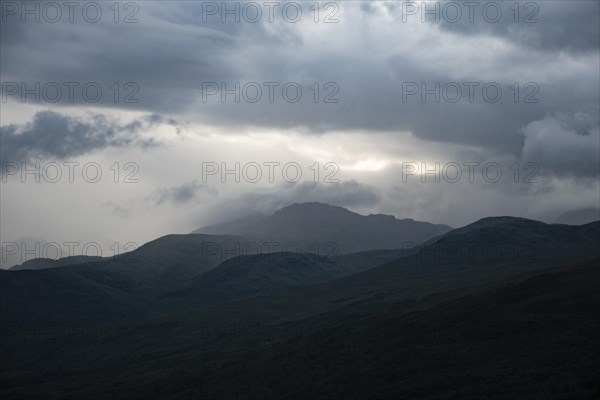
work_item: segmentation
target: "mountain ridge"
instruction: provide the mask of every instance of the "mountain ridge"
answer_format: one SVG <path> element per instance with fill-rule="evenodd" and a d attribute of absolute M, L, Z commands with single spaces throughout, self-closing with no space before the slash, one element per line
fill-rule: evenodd
<path fill-rule="evenodd" d="M 205 226 L 192 232 L 197 233 L 230 234 L 270 241 L 299 244 L 306 251 L 316 245 L 322 246 L 328 243 L 334 243 L 340 255 L 369 250 L 401 248 L 410 243 L 419 244 L 433 237 L 447 232 L 452 228 L 446 225 L 408 219 L 398 219 L 394 216 L 379 214 L 361 215 L 342 207 L 316 202 L 308 203 L 296 203 L 278 210 L 271 215 L 260 217 L 255 215 L 253 218 L 227 222 L 223 224 Z"/>
<path fill-rule="evenodd" d="M 245 243 L 241 237 L 202 234 L 168 235 L 150 242 L 120 259 L 97 263 L 93 268 L 86 264 L 41 270 L 0 271 L 2 314 L 8 318 L 34 320 L 44 324 L 54 321 L 68 321 L 75 316 L 80 323 L 100 323 L 115 317 L 147 317 L 247 297 L 285 291 L 304 293 L 335 308 L 349 302 L 359 304 L 372 296 L 388 299 L 418 297 L 434 291 L 448 290 L 543 268 L 570 260 L 600 256 L 596 245 L 600 239 L 600 222 L 577 226 L 547 224 L 521 218 L 502 217 L 481 220 L 467 226 L 450 231 L 430 244 L 396 250 L 373 250 L 351 254 L 318 254 L 319 260 L 338 259 L 342 268 L 330 277 L 317 268 L 312 270 L 315 274 L 304 278 L 302 289 L 285 282 L 288 277 L 301 272 L 288 268 L 287 272 L 278 270 L 272 280 L 262 272 L 273 266 L 265 264 L 246 277 L 233 277 L 214 298 L 202 290 L 186 290 L 202 280 L 202 275 L 224 264 L 230 266 L 236 263 L 222 248 Z M 104 305 L 97 316 L 85 309 L 86 304 Z M 163 302 L 167 293 L 181 293 L 178 301 Z M 252 281 L 260 283 L 248 292 L 246 285 Z M 73 303 L 73 298 L 84 298 L 88 300 Z M 296 300 L 300 306 L 305 299 L 301 297 Z M 458 256 L 446 249 L 459 250 Z M 302 252 L 300 257 L 313 257 Z M 344 269 L 353 273 L 345 276 Z M 203 247 L 209 243 L 209 252 Z"/>

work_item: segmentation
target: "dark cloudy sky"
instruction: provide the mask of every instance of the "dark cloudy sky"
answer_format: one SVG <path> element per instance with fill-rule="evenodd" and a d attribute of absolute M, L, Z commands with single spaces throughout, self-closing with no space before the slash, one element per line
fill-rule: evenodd
<path fill-rule="evenodd" d="M 339 1 L 319 3 L 318 14 L 313 2 L 227 3 L 239 16 L 224 13 L 223 2 L 179 1 L 120 2 L 117 15 L 113 1 L 83 2 L 72 10 L 29 0 L 25 11 L 20 2 L 2 1 L 0 76 L 2 84 L 0 156 L 3 166 L 1 202 L 2 242 L 27 237 L 59 242 L 142 243 L 168 233 L 186 233 L 202 225 L 259 211 L 267 213 L 294 202 L 320 201 L 343 206 L 362 213 L 383 213 L 458 226 L 488 215 L 514 215 L 550 221 L 565 211 L 599 206 L 600 2 L 582 1 L 495 2 L 479 1 L 472 10 L 460 2 Z M 205 174 L 216 165 L 234 169 L 236 161 L 246 173 L 236 184 L 234 175 Z M 39 182 L 20 171 L 37 164 L 49 174 Z M 440 182 L 431 174 L 422 182 L 422 167 L 433 168 L 440 162 Z M 440 22 L 420 8 L 440 9 Z M 262 178 L 254 182 L 256 164 L 262 167 Z M 234 91 L 238 83 L 240 92 L 223 95 L 220 87 Z M 456 164 L 462 167 L 462 177 L 454 180 Z M 52 182 L 58 164 L 63 177 Z M 97 168 L 103 173 L 97 182 L 91 182 Z M 81 168 L 92 165 L 84 179 Z M 269 164 L 274 169 L 273 179 L 268 179 Z M 503 177 L 493 179 L 500 168 Z"/>

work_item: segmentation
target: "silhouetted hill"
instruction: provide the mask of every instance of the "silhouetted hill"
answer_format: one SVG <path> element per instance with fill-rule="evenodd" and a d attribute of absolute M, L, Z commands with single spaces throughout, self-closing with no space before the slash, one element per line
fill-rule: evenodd
<path fill-rule="evenodd" d="M 0 292 L 3 316 L 8 320 L 46 324 L 76 321 L 81 324 L 155 316 L 248 297 L 284 292 L 288 294 L 286 301 L 279 306 L 277 312 L 319 315 L 352 304 L 360 308 L 361 303 L 375 299 L 383 304 L 495 281 L 527 272 L 600 256 L 600 222 L 581 226 L 551 225 L 519 218 L 487 218 L 439 237 L 420 248 L 397 251 L 375 251 L 338 257 L 335 269 L 328 269 L 325 255 L 319 254 L 317 264 L 296 268 L 290 263 L 270 264 L 263 254 L 262 262 L 255 265 L 231 261 L 204 282 L 219 276 L 219 283 L 204 284 L 201 275 L 236 255 L 228 250 L 246 244 L 241 238 L 232 236 L 188 235 L 170 235 L 149 243 L 119 259 L 97 263 L 92 269 L 86 264 L 34 271 L 1 271 Z M 314 255 L 303 254 L 305 261 Z"/>
<path fill-rule="evenodd" d="M 353 293 L 378 292 L 386 292 L 397 293 L 397 296 L 409 298 L 497 280 L 524 273 L 580 260 L 586 260 L 600 257 L 600 222 L 577 226 L 550 224 L 521 218 L 505 217 L 495 217 L 483 219 L 462 228 L 455 229 L 414 249 L 408 249 L 403 257 L 384 265 L 339 280 L 332 283 L 337 288 L 330 288 L 331 292 L 348 291 Z"/>
<path fill-rule="evenodd" d="M 597 251 L 597 245 L 600 240 L 600 221 L 580 226 L 571 226 L 556 224 L 548 224 L 538 221 L 514 217 L 487 217 L 461 228 L 454 229 L 444 235 L 432 239 L 425 244 L 419 252 L 421 260 L 429 258 L 433 255 L 445 260 L 450 263 L 467 260 L 473 262 L 477 260 L 499 262 L 497 261 L 525 260 L 529 261 L 567 259 L 581 255 L 585 253 L 593 256 Z"/>
<path fill-rule="evenodd" d="M 336 253 L 327 255 L 343 254 L 376 249 L 399 249 L 411 244 L 418 244 L 452 229 L 445 225 L 439 225 L 407 219 L 400 219 L 387 215 L 372 215 L 364 216 L 350 211 L 344 208 L 320 203 L 300 203 L 286 207 L 267 217 L 254 216 L 251 220 L 246 219 L 225 224 L 208 226 L 198 229 L 193 233 L 232 234 L 280 243 L 280 247 L 275 250 L 280 251 L 289 250 L 281 247 L 291 243 L 299 244 L 304 252 L 316 252 L 315 248 L 335 244 Z"/>
<path fill-rule="evenodd" d="M 78 255 L 80 256 L 70 256 L 57 259 L 43 258 L 38 258 L 27 261 L 21 264 L 12 266 L 9 270 L 23 270 L 25 269 L 34 270 L 74 265 L 104 261 L 108 260 L 108 258 Z"/>
<path fill-rule="evenodd" d="M 162 398 L 260 399 L 469 398 L 539 399 L 556 398 L 593 398 L 598 395 L 598 308 L 600 300 L 597 289 L 600 269 L 600 222 L 577 226 L 547 224 L 521 218 L 489 217 L 437 237 L 416 248 L 367 252 L 331 257 L 322 255 L 281 253 L 237 256 L 229 250 L 248 243 L 236 236 L 174 235 L 160 238 L 117 260 L 42 270 L 0 271 L 2 362 L 0 366 L 0 392 L 4 398 Z"/>
<path fill-rule="evenodd" d="M 228 260 L 217 267 L 205 273 L 184 289 L 166 294 L 164 298 L 187 298 L 186 302 L 193 302 L 195 306 L 212 304 L 258 296 L 265 296 L 285 292 L 291 289 L 330 281 L 360 272 L 400 257 L 402 250 L 361 252 L 333 257 L 325 257 L 307 253 L 275 253 L 236 257 Z"/>
<path fill-rule="evenodd" d="M 226 248 L 234 248 L 242 242 L 240 237 L 192 234 L 188 235 L 169 235 L 152 241 L 129 253 L 95 262 L 37 270 L 0 270 L 0 310 L 6 319 L 17 321 L 28 321 L 43 324 L 63 323 L 76 320 L 81 325 L 100 321 L 120 320 L 154 314 L 156 310 L 148 309 L 147 303 L 157 295 L 189 283 L 191 279 L 217 266 L 227 258 Z"/>
<path fill-rule="evenodd" d="M 42 248 L 49 244 L 44 240 L 39 238 L 27 237 L 22 237 L 14 241 L 6 241 L 5 237 L 0 244 L 0 269 L 9 269 L 9 268 L 22 263 L 25 258 L 26 260 L 25 254 L 28 250 L 40 255 L 42 254 Z"/>
<path fill-rule="evenodd" d="M 394 399 L 542 399 L 561 398 L 594 399 L 599 395 L 597 354 L 600 350 L 599 321 L 596 311 L 600 305 L 600 259 L 575 265 L 556 271 L 516 277 L 470 295 L 459 292 L 440 293 L 417 302 L 396 302 L 383 307 L 372 298 L 359 309 L 352 306 L 329 314 L 319 321 L 263 319 L 255 312 L 256 300 L 220 310 L 229 314 L 215 314 L 215 310 L 204 310 L 106 331 L 45 337 L 37 332 L 9 330 L 0 370 L 2 396 L 7 399 L 42 398 L 50 400 L 63 398 L 67 393 L 70 398 L 100 399 L 110 397 L 156 399 L 202 398 L 219 399 L 339 399 L 361 400 L 367 398 Z"/>

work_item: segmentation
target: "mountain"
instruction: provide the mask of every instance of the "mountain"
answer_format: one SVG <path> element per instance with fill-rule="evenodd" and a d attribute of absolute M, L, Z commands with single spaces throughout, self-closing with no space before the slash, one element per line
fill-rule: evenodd
<path fill-rule="evenodd" d="M 186 268 L 190 250 L 195 240 L 193 235 L 223 236 L 217 245 L 206 242 L 204 252 L 218 252 L 222 254 L 221 261 L 237 256 L 260 253 L 282 252 L 311 253 L 320 256 L 334 256 L 372 250 L 408 248 L 425 240 L 450 230 L 448 226 L 415 221 L 411 219 L 398 220 L 392 216 L 380 215 L 363 216 L 342 208 L 319 203 L 303 203 L 294 205 L 281 209 L 271 216 L 265 216 L 258 213 L 229 223 L 204 227 L 189 235 L 168 235 L 145 244 L 138 250 L 120 255 L 116 265 L 144 263 L 144 268 L 150 271 L 169 267 L 169 275 L 186 273 L 178 270 Z M 46 258 L 33 259 L 11 267 L 10 270 L 39 269 L 79 265 L 92 262 L 96 265 L 115 265 L 114 258 L 103 258 L 79 256 L 61 258 L 57 260 Z M 225 236 L 231 238 L 226 240 L 231 246 L 221 246 Z"/>
<path fill-rule="evenodd" d="M 209 226 L 198 229 L 193 233 L 220 234 L 232 234 L 277 243 L 276 251 L 287 251 L 299 248 L 304 252 L 310 252 L 328 256 L 380 249 L 401 249 L 421 243 L 433 237 L 448 232 L 451 228 L 445 225 L 439 225 L 407 219 L 397 219 L 393 216 L 380 214 L 364 216 L 350 211 L 344 208 L 320 203 L 303 203 L 292 205 L 279 210 L 268 217 L 256 215 L 251 218 L 231 222 L 226 224 Z"/>
<path fill-rule="evenodd" d="M 377 301 L 383 305 L 461 288 L 494 282 L 520 274 L 561 266 L 574 260 L 584 260 L 600 257 L 596 244 L 600 242 L 600 222 L 581 226 L 553 225 L 523 218 L 507 217 L 490 217 L 451 231 L 419 247 L 409 249 L 363 252 L 335 257 L 322 257 L 311 254 L 295 255 L 270 254 L 259 257 L 252 256 L 230 259 L 184 287 L 153 301 L 153 308 L 166 307 L 173 310 L 187 310 L 260 296 L 286 295 L 277 306 L 269 305 L 271 311 L 290 315 L 297 312 L 306 315 L 307 298 L 311 304 L 321 304 L 309 311 L 315 316 L 354 304 L 355 309 L 361 309 L 363 303 Z M 257 305 L 258 310 L 265 305 Z"/>
<path fill-rule="evenodd" d="M 578 225 L 586 224 L 587 223 L 600 220 L 600 208 L 584 208 L 586 209 L 581 209 L 569 211 L 562 214 L 556 218 L 555 223 L 559 224 Z"/>
<path fill-rule="evenodd" d="M 92 263 L 109 260 L 105 258 L 90 256 L 78 255 L 80 256 L 73 256 L 56 259 L 46 258 L 36 258 L 14 266 L 10 267 L 9 270 L 22 270 L 26 269 L 31 270 L 35 270 L 82 264 L 88 263 Z"/>
<path fill-rule="evenodd" d="M 307 253 L 285 253 L 285 252 L 235 257 L 224 262 L 217 267 L 205 273 L 184 289 L 166 294 L 164 299 L 173 298 L 179 300 L 185 297 L 197 307 L 254 297 L 285 293 L 291 289 L 327 282 L 360 272 L 401 257 L 402 250 L 383 250 L 362 252 L 332 257 L 325 257 Z"/>
<path fill-rule="evenodd" d="M 245 312 L 252 314 L 255 319 L 276 318 L 287 319 L 299 316 L 317 321 L 329 318 L 330 314 L 345 310 L 350 313 L 368 312 L 372 307 L 385 307 L 398 302 L 413 302 L 438 293 L 460 291 L 465 293 L 492 285 L 519 275 L 559 269 L 578 261 L 585 262 L 600 258 L 600 222 L 579 226 L 551 225 L 527 219 L 508 217 L 485 218 L 465 227 L 454 230 L 419 248 L 400 251 L 400 256 L 392 260 L 356 273 L 330 281 L 301 287 L 288 287 L 284 292 L 268 297 L 255 298 L 211 308 L 210 314 L 222 318 L 230 312 L 238 317 Z M 201 290 L 192 290 L 178 298 L 177 310 L 193 310 L 206 303 Z M 261 285 L 268 285 L 269 280 L 260 280 Z"/>
<path fill-rule="evenodd" d="M 169 235 L 150 242 L 131 252 L 92 263 L 88 263 L 36 270 L 0 270 L 0 312 L 3 318 L 17 322 L 53 325 L 76 321 L 78 325 L 83 325 L 116 320 L 125 320 L 153 315 L 158 311 L 148 308 L 148 302 L 158 295 L 189 283 L 191 279 L 219 265 L 230 256 L 228 249 L 241 248 L 242 239 L 234 236 L 225 236 L 192 234 L 188 235 Z"/>
<path fill-rule="evenodd" d="M 284 252 L 251 254 L 258 242 L 233 236 L 191 234 L 165 236 L 111 261 L 37 270 L 0 271 L 0 327 L 1 337 L 0 392 L 3 398 L 100 398 L 323 399 L 380 399 L 500 398 L 504 399 L 597 398 L 599 391 L 597 358 L 600 297 L 597 290 L 600 277 L 600 221 L 578 226 L 551 224 L 515 217 L 491 217 L 439 235 L 416 247 L 396 250 L 379 250 L 336 256 Z"/>
<path fill-rule="evenodd" d="M 417 296 L 495 281 L 516 275 L 571 263 L 575 260 L 586 260 L 600 258 L 600 221 L 580 226 L 573 226 L 545 223 L 528 219 L 511 217 L 490 217 L 451 231 L 428 242 L 423 246 L 406 250 L 403 257 L 365 272 L 360 273 L 332 282 L 339 288 L 330 288 L 331 292 L 351 290 L 355 293 L 374 292 L 378 291 L 395 293 L 395 298 Z"/>
<path fill-rule="evenodd" d="M 34 271 L 0 271 L 0 306 L 4 318 L 22 323 L 34 321 L 39 324 L 65 323 L 73 320 L 83 325 L 156 316 L 252 297 L 286 293 L 286 301 L 276 307 L 276 313 L 288 314 L 295 312 L 306 314 L 306 298 L 311 298 L 311 313 L 317 315 L 353 304 L 358 309 L 361 303 L 375 299 L 383 304 L 495 281 L 515 275 L 600 256 L 597 244 L 600 240 L 600 222 L 580 226 L 552 225 L 526 219 L 509 217 L 486 218 L 433 239 L 425 245 L 414 249 L 388 250 L 337 256 L 300 253 L 300 268 L 280 257 L 275 265 L 266 253 L 259 254 L 258 259 L 247 252 L 258 243 L 234 236 L 202 235 L 170 235 L 153 241 L 118 259 L 97 263 L 92 269 L 86 264 Z"/>
<path fill-rule="evenodd" d="M 255 300 L 220 310 L 202 310 L 138 324 L 112 327 L 104 330 L 22 331 L 10 326 L 3 342 L 3 362 L 0 366 L 1 391 L 3 399 L 44 398 L 49 400 L 65 398 L 100 399 L 110 397 L 156 399 L 205 398 L 216 399 L 343 399 L 356 400 L 368 398 L 389 399 L 542 399 L 561 398 L 594 399 L 599 395 L 597 354 L 600 350 L 598 331 L 600 321 L 595 312 L 600 306 L 600 258 L 583 263 L 572 263 L 556 271 L 543 271 L 498 282 L 473 293 L 445 292 L 411 302 L 395 302 L 384 307 L 372 299 L 358 311 L 352 305 L 327 315 L 320 321 L 309 321 L 301 315 L 283 320 L 256 317 L 260 314 Z"/>
<path fill-rule="evenodd" d="M 38 238 L 27 237 L 23 237 L 13 242 L 3 241 L 0 244 L 0 269 L 7 269 L 13 266 L 21 264 L 26 260 L 26 256 L 31 253 L 42 256 L 44 247 L 49 244 L 46 241 Z"/>
<path fill-rule="evenodd" d="M 533 262 L 537 259 L 546 259 L 551 260 L 575 258 L 583 253 L 595 253 L 600 237 L 600 221 L 578 226 L 573 226 L 558 224 L 548 224 L 538 221 L 523 218 L 511 217 L 487 217 L 461 228 L 455 229 L 446 234 L 428 241 L 420 252 L 423 259 L 427 252 L 445 256 L 446 260 L 450 262 L 455 258 L 463 260 L 468 259 L 472 262 L 479 260 L 483 261 L 522 260 L 528 258 L 528 262 Z"/>

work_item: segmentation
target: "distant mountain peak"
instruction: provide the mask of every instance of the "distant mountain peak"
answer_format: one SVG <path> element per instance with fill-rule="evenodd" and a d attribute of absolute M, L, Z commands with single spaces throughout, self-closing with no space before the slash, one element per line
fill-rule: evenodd
<path fill-rule="evenodd" d="M 523 222 L 527 221 L 539 223 L 541 222 L 539 221 L 521 217 L 507 216 L 491 216 L 482 218 L 471 224 L 471 225 L 475 224 L 498 223 L 514 222 L 518 221 Z"/>
<path fill-rule="evenodd" d="M 490 217 L 485 217 L 463 227 L 453 230 L 456 232 L 468 231 L 470 230 L 501 225 L 515 224 L 522 225 L 546 225 L 545 223 L 535 220 L 520 217 L 506 216 L 492 216 Z"/>
<path fill-rule="evenodd" d="M 342 212 L 350 214 L 355 214 L 355 213 L 343 207 L 317 202 L 305 202 L 301 203 L 294 203 L 286 207 L 284 207 L 276 211 L 274 214 L 283 213 L 291 211 L 302 211 L 313 212 L 317 211 L 338 212 Z"/>
<path fill-rule="evenodd" d="M 373 214 L 366 216 L 341 207 L 318 202 L 295 203 L 280 209 L 271 215 L 257 218 L 249 221 L 238 220 L 218 225 L 214 225 L 198 229 L 193 233 L 230 234 L 265 241 L 282 243 L 281 245 L 292 245 L 301 247 L 304 251 L 325 246 L 333 246 L 336 253 L 340 254 L 377 249 L 395 249 L 404 247 L 408 243 L 421 243 L 431 238 L 449 231 L 452 227 L 407 219 L 397 219 L 394 215 Z"/>
<path fill-rule="evenodd" d="M 281 210 L 289 208 L 333 208 L 344 209 L 345 211 L 345 208 L 339 206 L 331 205 L 326 203 L 318 202 L 302 202 L 298 203 L 294 203 L 286 207 L 283 207 Z"/>
<path fill-rule="evenodd" d="M 395 215 L 385 214 L 369 214 L 368 217 L 373 218 L 375 218 L 383 220 L 394 220 L 399 219 L 394 216 Z M 412 219 L 403 219 L 401 220 L 408 221 L 415 221 Z"/>

